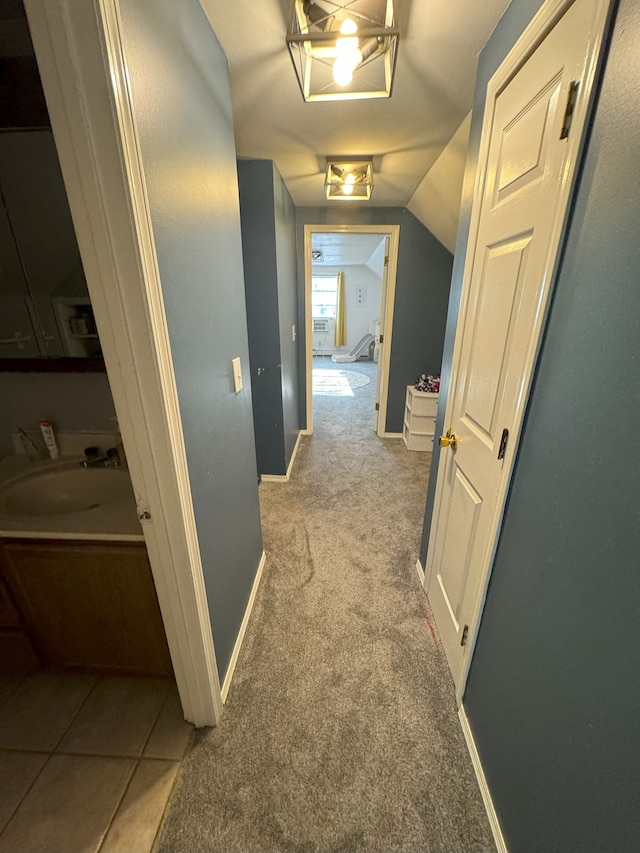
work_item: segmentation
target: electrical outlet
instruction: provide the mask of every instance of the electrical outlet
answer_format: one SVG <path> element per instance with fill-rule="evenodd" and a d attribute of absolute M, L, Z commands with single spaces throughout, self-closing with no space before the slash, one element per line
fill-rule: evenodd
<path fill-rule="evenodd" d="M 243 384 L 241 364 L 240 357 L 232 358 L 232 366 L 234 383 L 235 393 L 239 393 L 243 389 Z"/>

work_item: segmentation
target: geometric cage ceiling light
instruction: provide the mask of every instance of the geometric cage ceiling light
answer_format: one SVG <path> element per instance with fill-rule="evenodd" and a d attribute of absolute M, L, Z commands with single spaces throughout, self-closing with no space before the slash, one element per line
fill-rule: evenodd
<path fill-rule="evenodd" d="M 325 178 L 325 187 L 327 199 L 339 201 L 348 201 L 369 200 L 373 189 L 373 164 L 371 159 L 354 159 L 347 161 L 338 161 L 334 159 L 327 158 L 327 166 Z"/>
<path fill-rule="evenodd" d="M 302 94 L 306 102 L 390 97 L 396 65 L 399 32 L 394 23 L 393 0 L 294 0 L 292 27 L 287 34 L 287 43 Z"/>

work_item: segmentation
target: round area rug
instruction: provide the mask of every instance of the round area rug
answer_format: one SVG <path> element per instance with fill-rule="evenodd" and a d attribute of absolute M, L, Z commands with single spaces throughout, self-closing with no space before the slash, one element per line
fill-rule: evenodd
<path fill-rule="evenodd" d="M 365 386 L 370 383 L 370 377 L 355 371 L 340 369 L 333 369 L 313 368 L 313 394 L 336 396 L 353 396 L 353 389 L 359 388 Z"/>

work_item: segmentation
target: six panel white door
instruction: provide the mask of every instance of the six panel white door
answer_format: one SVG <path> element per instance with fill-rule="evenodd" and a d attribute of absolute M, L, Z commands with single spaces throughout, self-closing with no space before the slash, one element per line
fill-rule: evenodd
<path fill-rule="evenodd" d="M 467 632 L 475 630 L 489 573 L 504 501 L 505 481 L 510 472 L 536 352 L 557 249 L 558 217 L 563 215 L 565 199 L 559 189 L 567 180 L 568 142 L 560 137 L 571 83 L 583 79 L 592 47 L 591 32 L 597 0 L 577 0 L 512 78 L 485 108 L 491 111 L 485 175 L 475 246 L 469 246 L 467 264 L 473 264 L 458 329 L 449 408 L 451 429 L 459 439 L 456 448 L 442 448 L 428 560 L 428 594 L 456 686 L 463 680 L 468 652 Z M 497 459 L 504 429 L 510 432 L 505 459 Z M 581 134 L 582 127 L 573 127 L 571 132 Z"/>

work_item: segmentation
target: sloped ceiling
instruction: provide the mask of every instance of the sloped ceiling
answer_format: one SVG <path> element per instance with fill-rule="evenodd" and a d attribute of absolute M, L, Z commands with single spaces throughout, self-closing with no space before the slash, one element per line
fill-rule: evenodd
<path fill-rule="evenodd" d="M 445 148 L 420 183 L 409 202 L 408 208 L 434 235 L 444 245 L 453 253 L 455 246 L 460 204 L 471 121 L 471 113 L 469 113 Z"/>
<path fill-rule="evenodd" d="M 406 206 L 471 109 L 478 54 L 506 8 L 509 0 L 396 0 L 395 7 L 401 34 L 394 90 L 391 99 L 304 104 L 285 43 L 293 3 L 284 0 L 200 0 L 229 59 L 237 152 L 241 157 L 274 159 L 297 206 L 330 205 L 323 193 L 324 168 L 326 155 L 374 156 L 375 184 L 371 201 L 360 203 L 377 206 Z M 435 185 L 414 205 L 421 220 L 434 201 Z M 440 230 L 446 236 L 451 229 L 450 223 Z"/>

